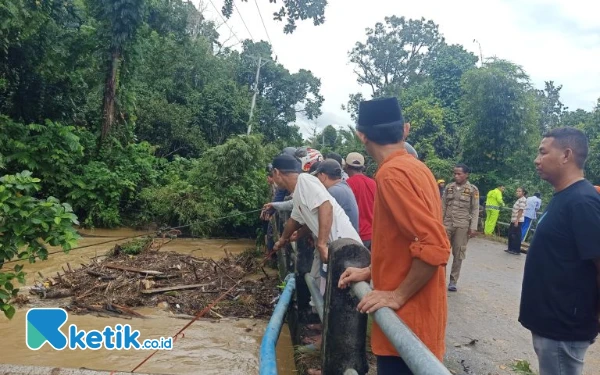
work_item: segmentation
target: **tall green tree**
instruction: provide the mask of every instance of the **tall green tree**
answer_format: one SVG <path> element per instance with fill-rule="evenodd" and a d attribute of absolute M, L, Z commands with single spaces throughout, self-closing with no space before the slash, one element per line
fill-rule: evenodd
<path fill-rule="evenodd" d="M 432 21 L 422 18 L 418 20 L 408 19 L 404 17 L 391 16 L 385 18 L 384 23 L 378 22 L 374 28 L 368 28 L 366 32 L 367 36 L 366 42 L 357 42 L 354 48 L 349 53 L 350 60 L 355 66 L 358 84 L 370 86 L 373 96 L 396 95 L 402 89 L 423 77 L 425 73 L 424 66 L 428 53 L 435 50 L 443 42 L 443 38 L 438 29 L 438 25 Z"/>
<path fill-rule="evenodd" d="M 428 55 L 424 70 L 427 72 L 429 80 L 427 85 L 416 92 L 417 97 L 423 98 L 425 92 L 431 91 L 433 96 L 439 101 L 444 109 L 444 142 L 439 144 L 436 148 L 437 154 L 444 158 L 452 158 L 456 157 L 459 151 L 459 138 L 458 133 L 462 124 L 459 107 L 459 100 L 462 94 L 461 85 L 462 78 L 466 72 L 476 68 L 476 64 L 478 59 L 474 54 L 465 50 L 463 46 L 459 45 L 449 45 L 442 43 L 438 48 Z"/>
<path fill-rule="evenodd" d="M 385 24 L 379 23 L 372 29 L 367 30 L 367 43 L 358 42 L 350 54 L 351 62 L 355 63 L 358 83 L 370 85 L 374 97 L 383 96 L 397 96 L 414 129 L 411 140 L 421 148 L 420 153 L 424 158 L 431 157 L 450 158 L 456 156 L 458 145 L 457 129 L 459 125 L 458 100 L 461 94 L 460 81 L 465 72 L 475 68 L 476 57 L 459 45 L 447 45 L 434 22 L 430 20 L 408 20 L 403 17 L 392 16 L 385 19 Z M 356 120 L 359 102 L 364 99 L 363 94 L 352 94 L 346 108 Z"/>
<path fill-rule="evenodd" d="M 443 43 L 428 55 L 423 68 L 432 81 L 433 90 L 435 97 L 439 99 L 444 107 L 454 109 L 458 109 L 458 104 L 461 94 L 461 77 L 468 71 L 475 68 L 478 59 L 473 53 L 466 51 L 462 45 L 448 45 Z"/>
<path fill-rule="evenodd" d="M 586 116 L 577 124 L 575 126 L 585 132 L 588 137 L 589 143 L 589 154 L 586 166 L 586 177 L 597 185 L 600 185 L 600 98 L 599 98 L 595 107 L 592 112 L 588 112 L 588 115 Z"/>
<path fill-rule="evenodd" d="M 423 160 L 438 156 L 438 150 L 443 150 L 447 143 L 444 122 L 445 111 L 439 103 L 434 100 L 424 98 L 413 103 L 404 109 L 404 113 L 405 121 L 410 122 L 411 126 L 408 139 L 419 153 L 419 157 Z"/>
<path fill-rule="evenodd" d="M 158 146 L 157 153 L 161 156 L 171 157 L 175 154 L 186 157 L 197 157 L 210 145 L 221 144 L 229 135 L 243 132 L 246 122 L 245 115 L 249 106 L 250 97 L 245 89 L 236 83 L 234 71 L 237 67 L 235 60 L 226 56 L 215 56 L 214 51 L 217 44 L 213 35 L 214 25 L 210 22 L 198 17 L 197 10 L 193 7 L 177 9 L 189 15 L 177 13 L 171 18 L 152 16 L 166 22 L 141 28 L 136 48 L 142 57 L 140 66 L 131 74 L 129 90 L 136 97 L 136 135 L 141 139 Z M 150 13 L 159 12 L 161 8 L 154 8 Z"/>
<path fill-rule="evenodd" d="M 553 81 L 545 81 L 544 85 L 545 85 L 544 89 L 538 91 L 538 96 L 540 103 L 541 116 L 540 117 L 540 130 L 542 133 L 546 131 L 559 126 L 566 108 L 560 100 L 560 90 L 562 89 L 562 85 L 556 86 Z"/>
<path fill-rule="evenodd" d="M 108 136 L 115 121 L 116 110 L 115 106 L 118 82 L 119 69 L 123 56 L 124 50 L 130 46 L 135 37 L 137 30 L 144 20 L 145 4 L 145 0 L 89 0 L 91 4 L 91 8 L 95 16 L 102 24 L 104 37 L 109 40 L 109 44 L 107 60 L 107 70 L 104 87 L 102 110 L 102 119 L 101 138 L 104 139 Z"/>
<path fill-rule="evenodd" d="M 462 81 L 463 94 L 460 103 L 465 126 L 462 136 L 463 160 L 478 173 L 486 173 L 495 179 L 505 180 L 516 178 L 532 170 L 532 159 L 541 136 L 538 129 L 539 113 L 535 92 L 532 87 L 528 76 L 521 67 L 508 61 L 496 59 L 487 63 L 481 68 L 468 71 Z M 493 185 L 496 181 L 483 181 L 484 185 Z"/>
<path fill-rule="evenodd" d="M 589 124 L 593 121 L 594 116 L 593 112 L 590 112 L 583 109 L 578 109 L 574 111 L 565 111 L 562 116 L 561 122 L 563 126 L 580 127 Z"/>
<path fill-rule="evenodd" d="M 7 0 L 0 2 L 0 78 L 0 113 L 10 116 L 14 120 L 29 123 L 41 123 L 48 119 L 55 121 L 80 121 L 81 108 L 85 107 L 88 96 L 86 91 L 90 85 L 91 72 L 98 66 L 90 52 L 90 29 L 85 27 L 85 12 L 72 0 L 59 1 L 55 0 L 40 1 L 28 0 Z"/>
<path fill-rule="evenodd" d="M 358 119 L 358 115 L 360 102 L 366 100 L 366 99 L 362 93 L 356 93 L 354 94 L 350 94 L 347 104 L 342 104 L 340 109 L 347 111 L 350 115 L 351 119 L 356 122 Z"/>
<path fill-rule="evenodd" d="M 336 148 L 338 141 L 338 133 L 337 129 L 333 126 L 331 125 L 327 125 L 323 130 L 321 138 L 322 147 L 326 147 L 332 150 Z"/>

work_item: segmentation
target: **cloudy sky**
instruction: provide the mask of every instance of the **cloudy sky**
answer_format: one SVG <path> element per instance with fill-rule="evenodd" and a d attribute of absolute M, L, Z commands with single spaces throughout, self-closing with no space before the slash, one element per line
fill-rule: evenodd
<path fill-rule="evenodd" d="M 365 29 L 391 15 L 430 19 L 437 23 L 447 42 L 460 44 L 479 56 L 479 47 L 473 40 L 480 42 L 484 58 L 495 56 L 510 60 L 524 67 L 538 88 L 542 88 L 546 79 L 562 85 L 562 101 L 571 109 L 581 108 L 591 110 L 600 96 L 600 27 L 597 16 L 600 12 L 600 3 L 590 0 L 460 0 L 456 1 L 434 0 L 421 0 L 409 2 L 394 0 L 329 0 L 325 16 L 325 24 L 316 27 L 309 21 L 299 22 L 297 30 L 290 36 L 283 33 L 284 23 L 272 20 L 272 13 L 278 9 L 282 0 L 273 5 L 267 0 L 235 0 L 240 13 L 234 10 L 232 18 L 224 25 L 212 4 L 221 10 L 223 0 L 194 0 L 197 5 L 202 1 L 206 16 L 221 25 L 219 31 L 223 40 L 229 38 L 228 45 L 237 43 L 236 37 L 242 40 L 252 36 L 255 41 L 267 39 L 267 32 L 279 61 L 292 72 L 302 68 L 310 70 L 322 81 L 323 115 L 316 122 L 299 121 L 304 134 L 309 133 L 311 128 L 332 124 L 342 126 L 351 123 L 349 115 L 339 107 L 346 103 L 349 94 L 361 91 L 368 95 L 366 88 L 358 86 L 352 67 L 348 62 L 348 53 L 357 41 L 365 41 Z M 264 28 L 257 9 L 258 3 L 267 28 Z"/>

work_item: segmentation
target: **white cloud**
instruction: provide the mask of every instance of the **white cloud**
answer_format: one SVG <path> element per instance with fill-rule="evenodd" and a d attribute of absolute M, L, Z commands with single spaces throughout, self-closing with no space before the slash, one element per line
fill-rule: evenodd
<path fill-rule="evenodd" d="M 309 21 L 298 22 L 298 29 L 290 36 L 282 32 L 284 23 L 272 20 L 272 14 L 282 3 L 271 4 L 266 0 L 257 0 L 279 61 L 293 72 L 301 68 L 310 70 L 322 80 L 323 108 L 324 116 L 314 125 L 301 120 L 303 128 L 322 127 L 328 120 L 340 125 L 351 124 L 350 117 L 339 107 L 346 103 L 349 94 L 361 91 L 368 94 L 367 88 L 358 85 L 347 55 L 357 41 L 365 39 L 365 29 L 391 15 L 431 19 L 439 25 L 441 31 L 449 43 L 458 43 L 479 56 L 479 49 L 473 38 L 481 44 L 484 57 L 495 56 L 509 60 L 523 66 L 537 87 L 542 88 L 545 79 L 563 85 L 562 100 L 570 109 L 580 108 L 591 110 L 600 94 L 600 33 L 597 20 L 600 8 L 597 2 L 586 0 L 529 0 L 522 2 L 515 0 L 465 0 L 461 1 L 423 0 L 412 2 L 392 0 L 330 0 L 326 10 L 326 24 L 316 27 Z M 238 0 L 237 5 L 255 39 L 268 40 L 253 0 L 244 2 Z M 240 38 L 250 38 L 238 14 L 235 10 L 234 15 L 228 23 Z M 213 7 L 207 0 L 207 16 L 220 20 Z M 219 29 L 224 39 L 231 34 L 225 25 Z M 223 0 L 212 0 L 220 10 Z"/>

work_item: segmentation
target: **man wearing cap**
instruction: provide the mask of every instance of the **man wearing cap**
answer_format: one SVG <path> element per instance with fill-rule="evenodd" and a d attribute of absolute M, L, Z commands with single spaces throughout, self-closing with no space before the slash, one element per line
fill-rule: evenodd
<path fill-rule="evenodd" d="M 325 160 L 332 159 L 337 161 L 342 167 L 342 178 L 344 181 L 348 179 L 348 175 L 344 170 L 344 161 L 342 157 L 342 156 L 337 153 L 333 152 L 329 153 L 325 155 Z"/>
<path fill-rule="evenodd" d="M 328 258 L 328 244 L 340 238 L 349 238 L 360 242 L 360 238 L 344 211 L 335 199 L 328 192 L 321 182 L 315 177 L 307 173 L 302 173 L 298 170 L 295 158 L 288 155 L 279 155 L 273 161 L 273 178 L 277 185 L 283 187 L 287 190 L 293 192 L 293 207 L 290 219 L 286 222 L 284 230 L 279 240 L 275 244 L 274 249 L 277 250 L 287 243 L 293 233 L 304 225 L 317 237 L 316 250 L 321 262 L 325 265 L 320 268 L 325 271 Z M 321 288 L 324 292 L 324 280 L 321 280 Z"/>
<path fill-rule="evenodd" d="M 354 194 L 358 205 L 359 221 L 359 233 L 365 247 L 371 250 L 372 227 L 374 203 L 375 203 L 376 183 L 373 179 L 364 174 L 364 170 L 365 160 L 363 155 L 356 152 L 352 152 L 347 155 L 346 160 L 346 169 L 349 176 L 347 182 Z"/>
<path fill-rule="evenodd" d="M 350 220 L 355 230 L 359 231 L 359 212 L 355 196 L 346 181 L 342 180 L 342 166 L 334 159 L 327 159 L 324 161 L 318 162 L 312 167 L 310 172 L 313 176 L 317 177 L 327 190 L 336 200 Z"/>
<path fill-rule="evenodd" d="M 445 267 L 449 258 L 450 246 L 442 221 L 442 207 L 437 184 L 432 172 L 420 161 L 407 153 L 404 142 L 411 125 L 404 123 L 397 98 L 383 98 L 360 103 L 357 131 L 368 152 L 380 166 L 376 175 L 377 189 L 374 212 L 371 261 L 371 267 L 361 269 L 349 267 L 340 278 L 338 286 L 345 289 L 351 282 L 372 280 L 374 289 L 359 302 L 358 309 L 364 313 L 372 313 L 383 307 L 391 307 L 438 359 L 442 360 L 445 350 L 445 330 L 447 319 L 447 297 L 445 275 Z M 413 374 L 378 325 L 374 323 L 371 337 L 373 353 L 377 356 L 378 374 Z"/>
<path fill-rule="evenodd" d="M 285 189 L 278 186 L 273 196 L 273 202 L 283 202 L 286 196 L 289 196 L 289 192 Z M 281 155 L 285 155 L 294 156 L 297 150 L 295 147 L 286 147 L 282 150 Z M 297 168 L 301 170 L 301 164 L 300 160 L 296 157 Z M 274 212 L 273 208 L 269 206 L 268 210 L 268 214 L 272 215 Z M 272 168 L 272 164 L 270 167 Z"/>

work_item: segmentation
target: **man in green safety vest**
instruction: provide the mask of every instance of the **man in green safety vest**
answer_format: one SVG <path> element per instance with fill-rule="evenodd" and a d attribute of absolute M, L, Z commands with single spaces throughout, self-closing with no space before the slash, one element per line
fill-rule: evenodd
<path fill-rule="evenodd" d="M 498 187 L 488 192 L 487 196 L 486 205 L 486 218 L 484 232 L 487 235 L 491 235 L 494 231 L 499 215 L 500 207 L 504 206 L 503 198 L 502 194 L 505 189 L 504 185 L 499 185 Z"/>

